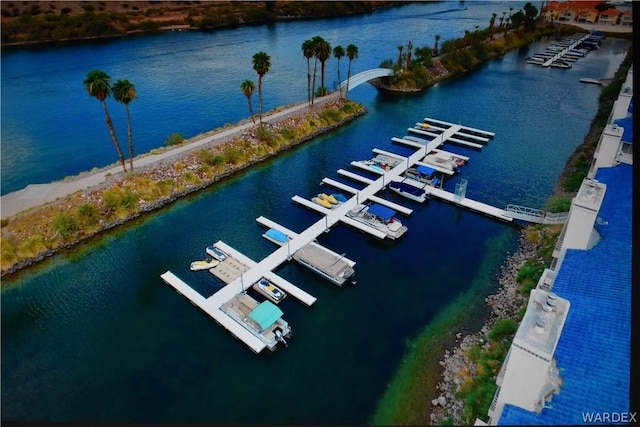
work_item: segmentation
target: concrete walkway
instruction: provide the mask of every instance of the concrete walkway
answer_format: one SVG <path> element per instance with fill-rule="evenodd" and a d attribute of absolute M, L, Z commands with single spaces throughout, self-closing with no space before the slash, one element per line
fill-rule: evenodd
<path fill-rule="evenodd" d="M 107 178 L 123 174 L 122 167 L 118 165 L 76 179 L 72 179 L 44 184 L 31 184 L 20 190 L 5 195 L 0 198 L 0 218 L 5 219 L 34 207 L 43 205 L 82 190 L 104 183 Z M 134 158 L 134 170 L 153 164 L 157 162 L 177 155 L 184 154 L 209 144 L 220 144 L 234 137 L 255 126 L 250 120 L 246 122 L 175 148 L 167 150 L 161 153 L 145 155 Z M 275 122 L 309 109 L 307 101 L 286 108 L 282 110 L 263 117 L 263 122 L 268 123 Z M 339 93 L 335 92 L 321 98 L 315 98 L 314 107 L 320 106 L 328 102 L 339 98 Z"/>

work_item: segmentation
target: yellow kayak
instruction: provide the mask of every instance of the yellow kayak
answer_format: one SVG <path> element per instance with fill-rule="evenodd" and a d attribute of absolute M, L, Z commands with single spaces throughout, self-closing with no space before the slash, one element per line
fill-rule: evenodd
<path fill-rule="evenodd" d="M 327 208 L 331 209 L 332 207 L 331 203 L 324 199 L 319 197 L 315 197 L 311 200 L 315 203 Z"/>
<path fill-rule="evenodd" d="M 326 193 L 322 193 L 318 195 L 318 197 L 329 202 L 329 203 L 333 205 L 338 204 L 338 202 L 334 196 L 332 195 L 327 195 Z"/>

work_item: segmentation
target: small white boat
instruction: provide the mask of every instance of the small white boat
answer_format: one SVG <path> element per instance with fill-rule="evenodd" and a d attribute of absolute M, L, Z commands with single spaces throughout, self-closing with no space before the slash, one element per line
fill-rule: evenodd
<path fill-rule="evenodd" d="M 223 261 L 228 257 L 228 255 L 213 245 L 206 247 L 206 253 L 213 257 L 215 259 L 222 262 Z"/>
<path fill-rule="evenodd" d="M 258 282 L 253 285 L 253 288 L 258 292 L 273 302 L 277 304 L 283 300 L 286 297 L 286 293 L 279 288 L 271 282 L 265 278 L 261 278 Z"/>
<path fill-rule="evenodd" d="M 440 167 L 454 172 L 458 170 L 458 165 L 455 161 L 439 156 L 436 154 L 428 154 L 423 160 L 424 163 Z"/>
<path fill-rule="evenodd" d="M 275 229 L 271 228 L 265 232 L 262 236 L 266 239 L 280 246 L 282 246 L 289 241 L 289 237 L 284 233 Z"/>
<path fill-rule="evenodd" d="M 193 271 L 198 271 L 209 270 L 216 267 L 220 262 L 219 260 L 213 259 L 209 259 L 205 260 L 199 260 L 193 261 L 190 265 L 190 270 Z"/>
<path fill-rule="evenodd" d="M 351 162 L 352 165 L 367 170 L 371 171 L 377 174 L 383 174 L 388 171 L 392 169 L 398 165 L 403 161 L 402 159 L 388 156 L 381 154 L 379 154 L 370 160 L 355 161 Z"/>
<path fill-rule="evenodd" d="M 387 235 L 390 239 L 396 239 L 400 237 L 407 231 L 407 227 L 403 225 L 400 221 L 394 218 L 396 212 L 392 209 L 386 207 L 372 202 L 370 205 L 359 204 L 347 212 L 346 216 L 371 227 L 381 231 Z"/>

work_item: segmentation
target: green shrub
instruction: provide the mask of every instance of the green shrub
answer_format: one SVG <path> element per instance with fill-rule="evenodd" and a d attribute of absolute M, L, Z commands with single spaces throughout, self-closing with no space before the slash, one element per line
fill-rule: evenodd
<path fill-rule="evenodd" d="M 120 196 L 118 191 L 114 189 L 109 189 L 103 192 L 102 198 L 106 207 L 108 211 L 112 212 L 116 210 L 119 204 Z"/>
<path fill-rule="evenodd" d="M 174 133 L 170 135 L 169 135 L 165 141 L 165 145 L 170 146 L 179 145 L 183 143 L 185 138 L 184 138 L 183 134 L 179 133 Z"/>
<path fill-rule="evenodd" d="M 85 203 L 80 205 L 78 209 L 78 214 L 83 223 L 87 225 L 92 225 L 96 223 L 98 219 L 97 210 L 95 206 L 91 203 Z"/>
<path fill-rule="evenodd" d="M 53 226 L 56 231 L 65 238 L 70 236 L 75 233 L 78 229 L 78 225 L 75 217 L 65 212 L 59 212 L 54 219 Z"/>
<path fill-rule="evenodd" d="M 120 205 L 128 210 L 133 210 L 137 208 L 139 199 L 138 194 L 133 191 L 129 188 L 126 188 L 120 199 Z"/>
<path fill-rule="evenodd" d="M 328 124 L 332 124 L 337 123 L 340 121 L 341 117 L 340 112 L 336 109 L 332 108 L 330 109 L 326 109 L 321 111 L 320 114 L 321 119 L 327 123 Z"/>
<path fill-rule="evenodd" d="M 499 341 L 510 336 L 514 335 L 517 329 L 517 325 L 516 322 L 510 319 L 506 318 L 507 319 L 501 319 L 495 322 L 493 328 L 489 331 L 488 336 L 490 340 L 495 341 Z"/>
<path fill-rule="evenodd" d="M 559 195 L 557 196 L 553 196 L 549 198 L 545 205 L 545 210 L 552 213 L 568 212 L 571 204 L 571 200 L 569 196 L 565 195 Z"/>

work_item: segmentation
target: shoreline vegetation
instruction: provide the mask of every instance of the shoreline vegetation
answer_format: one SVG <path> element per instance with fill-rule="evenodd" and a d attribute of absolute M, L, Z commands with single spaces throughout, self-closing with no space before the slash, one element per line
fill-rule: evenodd
<path fill-rule="evenodd" d="M 130 172 L 113 174 L 103 183 L 60 198 L 53 202 L 36 207 L 2 220 L 2 277 L 9 276 L 40 262 L 62 250 L 69 249 L 78 244 L 150 212 L 155 211 L 185 196 L 209 187 L 232 175 L 347 123 L 366 113 L 365 106 L 346 99 L 340 99 L 334 93 L 317 102 L 315 107 L 304 108 L 297 113 L 251 127 L 240 134 L 223 141 L 212 141 L 201 147 L 179 153 Z M 172 135 L 168 139 L 178 139 L 180 143 L 167 148 L 154 150 L 171 152 L 171 147 L 182 146 L 223 131 L 220 129 L 186 140 L 178 134 Z M 283 110 L 279 107 L 273 113 Z"/>
<path fill-rule="evenodd" d="M 399 6 L 410 2 L 404 1 L 333 1 L 329 2 L 277 1 L 224 2 L 217 0 L 191 1 L 138 1 L 68 1 L 64 0 L 48 1 L 15 1 L 2 1 L 1 14 L 1 38 L 3 47 L 45 44 L 118 37 L 157 31 L 176 30 L 196 30 L 209 31 L 246 25 L 259 25 L 282 21 L 327 18 L 371 13 L 378 9 Z"/>
<path fill-rule="evenodd" d="M 139 169 L 134 173 L 113 175 L 104 183 L 2 221 L 2 277 L 12 275 L 51 256 L 60 250 L 67 249 L 149 212 L 157 210 L 187 194 L 192 194 L 251 166 L 366 114 L 365 106 L 343 99 L 334 99 L 326 104 L 263 126 L 254 126 L 238 138 L 171 158 L 159 164 Z M 371 419 L 374 425 L 428 424 L 451 425 L 472 424 L 476 417 L 484 418 L 495 391 L 495 379 L 519 321 L 524 313 L 523 304 L 546 265 L 559 231 L 558 226 L 536 226 L 520 229 L 518 249 L 504 261 L 498 278 L 490 271 L 482 272 L 478 280 L 484 287 L 488 281 L 498 282 L 498 291 L 485 299 L 487 306 L 474 307 L 474 314 L 482 310 L 483 319 L 472 319 L 465 305 L 470 303 L 461 298 L 409 343 L 405 357 L 390 382 Z M 602 89 L 599 108 L 584 142 L 569 159 L 549 200 L 549 208 L 561 211 L 570 201 L 587 171 L 598 140 L 631 62 L 631 52 L 621 66 L 612 83 Z M 491 48 L 494 54 L 467 63 L 469 67 L 448 68 L 444 56 L 431 58 L 433 63 L 425 67 L 433 78 L 427 82 L 418 82 L 408 73 L 403 78 L 380 79 L 374 85 L 380 90 L 394 93 L 421 92 L 437 82 L 469 72 L 493 58 L 547 35 L 554 36 L 582 30 L 564 25 L 550 27 L 545 32 L 530 36 L 506 33 L 492 41 L 498 45 Z M 57 220 L 59 230 L 53 233 L 59 246 L 53 250 L 44 236 L 33 234 L 34 227 L 52 228 L 52 217 Z M 183 142 L 188 144 L 204 136 L 200 135 Z M 3 47 L 5 21 L 3 4 Z M 161 27 L 168 29 L 166 20 Z"/>
<path fill-rule="evenodd" d="M 485 298 L 483 307 L 487 310 L 480 327 L 469 327 L 474 318 L 466 298 L 461 298 L 416 337 L 408 343 L 407 353 L 379 402 L 370 423 L 376 425 L 473 425 L 477 418 L 485 420 L 497 387 L 495 382 L 518 326 L 524 314 L 530 291 L 536 286 L 545 268 L 550 266 L 553 250 L 563 226 L 557 225 L 528 225 L 519 230 L 518 249 L 504 260 L 499 273 L 493 280 L 499 285 L 497 291 Z M 590 167 L 596 147 L 633 60 L 632 47 L 609 84 L 603 88 L 599 98 L 599 108 L 582 143 L 569 158 L 547 202 L 545 209 L 556 212 L 567 211 Z"/>

